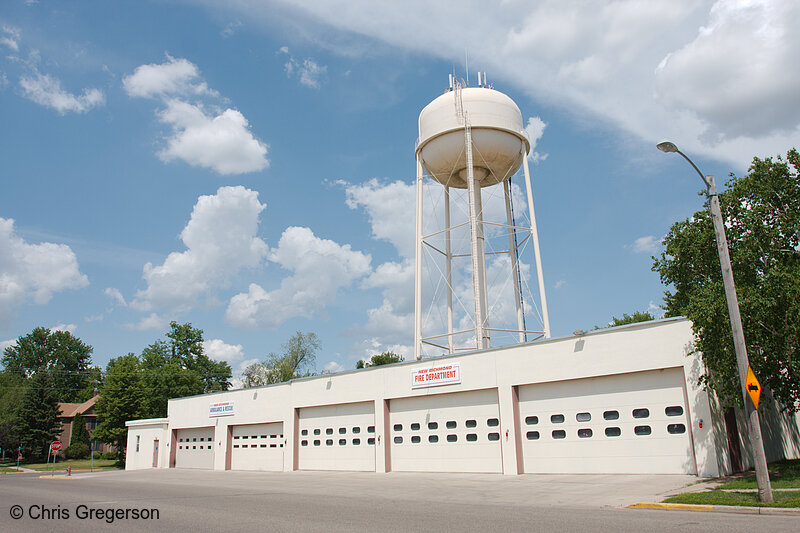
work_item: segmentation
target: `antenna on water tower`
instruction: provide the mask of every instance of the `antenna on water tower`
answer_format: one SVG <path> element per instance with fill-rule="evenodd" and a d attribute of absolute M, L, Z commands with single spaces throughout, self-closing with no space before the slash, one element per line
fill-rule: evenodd
<path fill-rule="evenodd" d="M 531 144 L 525 134 L 521 111 L 510 97 L 486 86 L 486 75 L 478 72 L 478 88 L 462 87 L 460 81 L 450 76 L 451 90 L 435 99 L 422 110 L 419 117 L 419 135 L 415 151 L 417 166 L 416 197 L 415 357 L 421 360 L 424 347 L 430 346 L 451 354 L 458 350 L 489 349 L 493 335 L 511 335 L 514 343 L 526 343 L 529 333 L 534 339 L 551 337 L 527 156 Z M 446 303 L 439 306 L 440 314 L 446 305 L 446 332 L 423 331 L 422 299 L 423 295 L 422 265 L 424 251 L 436 262 L 441 283 L 431 283 L 432 287 L 446 286 Z M 521 277 L 519 258 L 522 245 L 529 242 L 532 246 L 538 281 L 538 294 L 541 307 L 541 329 L 526 330 L 524 313 L 534 305 L 533 296 L 525 302 L 520 288 L 528 282 Z M 433 222 L 443 220 L 444 227 L 424 234 L 423 216 L 424 176 L 443 186 L 443 213 L 433 213 Z M 514 220 L 511 178 L 521 167 L 523 169 L 530 225 L 521 226 Z M 471 260 L 471 291 L 454 291 L 461 270 L 453 270 L 453 260 L 464 257 Z M 492 256 L 492 271 L 506 272 L 507 283 L 500 286 L 495 273 L 491 307 L 488 302 L 486 255 Z M 505 220 L 494 221 L 483 206 L 500 205 L 496 198 L 497 184 L 503 184 Z M 469 206 L 461 211 L 467 220 L 461 223 L 451 221 L 451 205 L 454 195 Z M 454 249 L 454 238 L 465 228 L 469 228 L 469 252 Z M 498 236 L 506 240 L 503 249 L 486 251 L 487 242 Z M 513 286 L 513 307 L 501 301 L 507 286 Z M 457 317 L 461 325 L 457 331 L 455 325 Z M 503 320 L 516 323 L 507 327 Z M 509 309 L 517 311 L 511 319 Z M 469 295 L 474 299 L 470 310 Z M 485 200 L 481 190 L 487 190 Z M 466 63 L 468 84 L 468 56 Z"/>

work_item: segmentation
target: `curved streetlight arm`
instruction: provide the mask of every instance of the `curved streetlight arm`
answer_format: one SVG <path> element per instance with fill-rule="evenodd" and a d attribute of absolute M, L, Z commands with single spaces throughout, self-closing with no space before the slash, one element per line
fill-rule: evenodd
<path fill-rule="evenodd" d="M 679 150 L 676 150 L 676 153 L 680 154 L 696 171 L 700 176 L 707 188 L 707 195 L 716 195 L 716 188 L 714 185 L 713 188 L 714 190 L 712 192 L 712 185 L 706 177 L 702 173 L 690 158 L 685 155 L 684 153 Z"/>

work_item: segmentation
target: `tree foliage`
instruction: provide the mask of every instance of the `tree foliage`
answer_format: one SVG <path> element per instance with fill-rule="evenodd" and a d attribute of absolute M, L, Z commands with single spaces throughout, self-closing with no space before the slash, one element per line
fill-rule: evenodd
<path fill-rule="evenodd" d="M 59 411 L 54 380 L 48 371 L 37 371 L 28 381 L 22 395 L 20 403 L 14 413 L 13 432 L 16 440 L 22 448 L 23 457 L 27 460 L 34 460 L 41 459 L 46 456 L 49 444 L 56 438 L 60 429 L 60 424 L 58 420 Z"/>
<path fill-rule="evenodd" d="M 72 459 L 81 459 L 89 457 L 89 435 L 84 417 L 78 412 L 73 418 L 72 428 L 69 445 L 64 452 L 65 457 Z"/>
<path fill-rule="evenodd" d="M 794 148 L 783 158 L 754 159 L 747 176 L 739 178 L 732 174 L 726 189 L 719 197 L 725 225 L 750 364 L 760 381 L 787 410 L 800 410 L 800 179 L 798 175 L 800 156 Z M 732 337 L 711 216 L 707 210 L 699 211 L 690 219 L 675 223 L 664 240 L 665 249 L 654 261 L 654 269 L 669 288 L 665 293 L 666 316 L 684 315 L 691 319 L 696 337 L 696 349 L 701 352 L 705 368 L 700 382 L 715 391 L 728 404 L 742 401 Z"/>
<path fill-rule="evenodd" d="M 124 458 L 125 449 L 127 442 L 127 432 L 126 421 L 142 418 L 146 407 L 142 376 L 142 363 L 136 355 L 131 353 L 110 360 L 106 368 L 106 375 L 100 390 L 100 397 L 97 402 L 96 407 L 99 423 L 94 433 L 94 437 L 106 443 L 116 446 L 120 458 Z"/>
<path fill-rule="evenodd" d="M 15 417 L 16 411 L 21 402 L 26 386 L 26 381 L 23 376 L 16 373 L 8 372 L 0 372 L 0 448 L 8 450 L 12 449 L 16 449 L 19 443 L 14 430 Z"/>
<path fill-rule="evenodd" d="M 312 332 L 307 334 L 298 331 L 287 342 L 282 345 L 283 350 L 281 354 L 270 353 L 265 361 L 256 363 L 247 367 L 243 373 L 243 384 L 245 388 L 279 383 L 302 377 L 312 376 L 315 370 L 316 354 L 321 344 L 316 334 Z"/>
<path fill-rule="evenodd" d="M 92 397 L 89 391 L 91 356 L 93 348 L 66 331 L 53 331 L 39 326 L 27 335 L 18 338 L 15 344 L 6 348 L 2 360 L 5 370 L 28 378 L 41 371 L 46 371 L 52 380 L 57 401 L 80 403 Z"/>
<path fill-rule="evenodd" d="M 396 363 L 404 361 L 403 357 L 390 351 L 387 351 L 380 354 L 373 355 L 368 361 L 360 360 L 356 363 L 356 368 L 358 369 Z"/>

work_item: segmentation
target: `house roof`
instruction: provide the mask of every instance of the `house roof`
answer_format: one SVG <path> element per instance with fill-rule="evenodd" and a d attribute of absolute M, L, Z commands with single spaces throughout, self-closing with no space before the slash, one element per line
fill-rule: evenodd
<path fill-rule="evenodd" d="M 83 403 L 59 403 L 58 405 L 60 414 L 58 415 L 61 417 L 73 417 L 77 414 L 83 414 L 94 406 L 100 395 L 95 395 L 90 399 Z"/>

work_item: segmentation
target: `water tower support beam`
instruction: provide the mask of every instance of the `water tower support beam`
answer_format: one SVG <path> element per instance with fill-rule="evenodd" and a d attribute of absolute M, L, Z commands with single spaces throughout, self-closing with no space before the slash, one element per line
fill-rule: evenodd
<path fill-rule="evenodd" d="M 417 174 L 416 181 L 416 224 L 415 279 L 415 309 L 414 340 L 414 353 L 416 361 L 421 359 L 422 330 L 422 230 L 422 210 L 423 188 L 423 169 L 421 161 L 421 155 L 417 153 L 416 170 Z"/>
<path fill-rule="evenodd" d="M 531 233 L 533 241 L 536 267 L 538 278 L 539 293 L 542 307 L 542 315 L 544 334 L 545 338 L 551 338 L 548 310 L 546 298 L 544 281 L 541 262 L 541 258 L 536 220 L 535 216 L 530 175 L 527 154 L 523 154 L 523 165 L 531 227 Z"/>
<path fill-rule="evenodd" d="M 446 271 L 447 301 L 448 350 L 450 355 L 454 353 L 453 324 L 453 297 L 452 274 L 451 224 L 450 217 L 450 186 L 444 185 L 444 210 L 446 234 L 445 232 Z"/>
<path fill-rule="evenodd" d="M 517 262 L 517 256 L 514 235 L 514 221 L 512 217 L 511 204 L 511 191 L 510 180 L 507 179 L 503 181 L 509 241 L 509 254 L 511 262 L 517 318 L 518 331 L 518 339 L 520 343 L 524 343 L 525 339 L 523 310 L 521 304 L 519 272 Z"/>
<path fill-rule="evenodd" d="M 489 342 L 486 295 L 484 241 L 484 231 L 482 219 L 481 190 L 480 183 L 475 178 L 475 170 L 473 166 L 473 157 L 471 129 L 467 117 L 465 117 L 466 170 L 469 201 L 469 209 L 473 287 L 475 308 L 475 322 L 476 346 L 478 350 L 489 348 Z"/>

